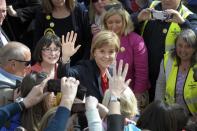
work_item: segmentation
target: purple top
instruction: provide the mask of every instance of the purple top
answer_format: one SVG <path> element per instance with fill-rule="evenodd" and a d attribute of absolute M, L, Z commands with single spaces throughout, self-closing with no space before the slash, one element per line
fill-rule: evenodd
<path fill-rule="evenodd" d="M 184 101 L 184 96 L 183 98 L 184 94 L 183 95 L 184 91 L 184 86 L 187 74 L 184 74 L 179 71 L 178 74 L 177 78 L 176 91 L 176 103 L 177 103 L 183 106 L 186 112 L 189 114 L 189 111 L 185 102 Z"/>
<path fill-rule="evenodd" d="M 120 61 L 118 60 L 123 59 L 124 63 L 128 63 L 129 65 L 129 67 L 126 79 L 132 78 L 132 81 L 130 85 L 135 93 L 142 93 L 147 90 L 150 86 L 149 87 L 148 72 L 148 60 L 147 51 L 143 38 L 137 34 L 133 32 L 131 32 L 126 36 L 122 36 L 120 39 L 121 43 L 121 47 L 124 47 L 126 51 L 118 53 L 117 57 L 117 61 Z"/>

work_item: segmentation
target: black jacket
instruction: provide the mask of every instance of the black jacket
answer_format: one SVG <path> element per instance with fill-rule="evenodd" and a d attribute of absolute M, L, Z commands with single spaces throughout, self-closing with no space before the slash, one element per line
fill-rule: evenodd
<path fill-rule="evenodd" d="M 90 96 L 89 95 L 94 96 L 99 100 L 97 101 L 102 102 L 103 96 L 102 90 L 100 85 L 101 85 L 100 71 L 95 61 L 96 60 L 83 60 L 85 61 L 80 61 L 76 66 L 70 67 L 70 65 L 69 63 L 65 65 L 59 65 L 58 68 L 58 77 L 60 78 L 64 76 L 70 76 L 74 77 L 80 81 L 80 84 L 79 91 L 81 87 L 83 87 L 87 88 L 86 96 Z"/>

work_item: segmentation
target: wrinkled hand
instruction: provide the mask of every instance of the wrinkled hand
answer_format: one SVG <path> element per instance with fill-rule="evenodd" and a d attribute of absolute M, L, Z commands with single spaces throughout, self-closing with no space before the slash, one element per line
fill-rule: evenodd
<path fill-rule="evenodd" d="M 69 78 L 63 77 L 61 80 L 61 90 L 62 96 L 60 104 L 60 106 L 64 106 L 68 108 L 69 109 L 71 109 L 73 103 L 76 96 L 78 87 L 79 85 L 79 81 L 72 77 L 67 77 Z"/>
<path fill-rule="evenodd" d="M 138 18 L 137 16 L 139 22 L 146 21 L 147 20 L 151 20 L 152 19 L 151 14 L 151 10 L 153 9 L 147 8 L 145 9 L 144 9 L 138 14 Z"/>
<path fill-rule="evenodd" d="M 178 11 L 172 9 L 168 9 L 164 11 L 166 12 L 172 16 L 172 18 L 165 21 L 168 22 L 174 22 L 180 24 L 184 23 L 186 21 L 184 19 Z"/>
<path fill-rule="evenodd" d="M 7 7 L 7 11 L 10 16 L 17 17 L 17 12 L 14 10 L 12 5 L 10 5 Z"/>
<path fill-rule="evenodd" d="M 29 108 L 35 105 L 41 101 L 42 99 L 43 101 L 43 98 L 47 96 L 49 93 L 47 92 L 44 93 L 44 88 L 46 87 L 47 83 L 47 82 L 49 79 L 50 78 L 46 78 L 43 82 L 38 85 L 34 86 L 27 96 L 27 97 L 24 98 L 24 103 L 26 108 Z"/>
<path fill-rule="evenodd" d="M 126 77 L 128 70 L 128 64 L 125 64 L 124 70 L 123 67 L 123 60 L 120 60 L 118 68 L 118 72 L 116 72 L 116 61 L 113 67 L 113 76 L 110 75 L 109 71 L 107 71 L 107 76 L 109 80 L 109 89 L 111 94 L 115 96 L 120 97 L 121 93 L 126 89 L 131 81 L 131 79 L 129 79 L 125 82 Z"/>
<path fill-rule="evenodd" d="M 95 109 L 96 109 L 98 104 L 98 100 L 94 97 L 92 96 L 88 96 L 90 97 L 86 97 L 86 101 L 85 104 L 86 110 Z"/>
<path fill-rule="evenodd" d="M 79 81 L 72 77 L 67 77 L 69 78 L 63 77 L 61 80 L 61 89 L 62 97 L 64 97 L 64 99 L 68 99 L 74 101 L 74 100 L 76 96 L 77 90 L 79 85 Z"/>
<path fill-rule="evenodd" d="M 66 40 L 64 37 L 64 35 L 62 35 L 62 58 L 63 60 L 67 60 L 76 53 L 78 49 L 79 49 L 81 45 L 78 45 L 75 49 L 75 44 L 77 37 L 77 33 L 75 33 L 72 31 L 70 32 L 68 32 L 66 36 Z"/>

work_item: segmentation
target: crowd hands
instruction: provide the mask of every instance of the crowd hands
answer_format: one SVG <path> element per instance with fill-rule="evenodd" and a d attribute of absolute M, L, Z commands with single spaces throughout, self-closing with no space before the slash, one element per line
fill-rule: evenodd
<path fill-rule="evenodd" d="M 0 127 L 4 125 L 8 121 L 12 121 L 11 116 L 21 115 L 22 125 L 18 125 L 25 128 L 28 126 L 27 130 L 41 130 L 52 131 L 54 130 L 65 131 L 63 130 L 72 131 L 76 129 L 86 131 L 115 131 L 146 130 L 157 131 L 196 130 L 197 117 L 195 113 L 196 109 L 195 103 L 190 106 L 185 113 L 185 108 L 188 104 L 179 105 L 174 101 L 166 102 L 164 94 L 167 89 L 163 88 L 155 92 L 160 99 L 156 99 L 149 105 L 149 95 L 154 96 L 154 93 L 149 90 L 149 82 L 155 74 L 151 74 L 151 66 L 155 71 L 160 62 L 151 63 L 151 58 L 147 58 L 153 51 L 151 45 L 154 46 L 154 41 L 150 45 L 148 40 L 157 38 L 154 33 L 150 38 L 148 34 L 152 34 L 152 25 L 161 24 L 172 25 L 177 23 L 180 28 L 184 27 L 196 29 L 195 25 L 194 16 L 192 12 L 186 10 L 178 0 L 175 8 L 175 3 L 165 5 L 165 1 L 163 0 L 152 7 L 144 8 L 147 3 L 143 4 L 138 11 L 137 15 L 131 14 L 127 19 L 127 14 L 121 4 L 121 11 L 116 7 L 121 3 L 113 0 L 110 2 L 103 1 L 103 6 L 108 3 L 111 9 L 105 11 L 100 9 L 100 12 L 95 10 L 93 20 L 87 23 L 92 23 L 91 28 L 91 34 L 88 25 L 87 32 L 83 30 L 84 25 L 80 26 L 81 21 L 75 21 L 73 27 L 80 28 L 78 34 L 73 31 L 69 32 L 64 32 L 65 36 L 54 30 L 62 26 L 52 22 L 50 16 L 41 13 L 50 23 L 51 32 L 47 33 L 48 29 L 35 28 L 43 30 L 38 33 L 45 34 L 38 43 L 35 48 L 37 55 L 35 55 L 36 68 L 31 68 L 30 75 L 34 73 L 32 71 L 40 72 L 43 71 L 47 73 L 47 77 L 42 82 L 38 81 L 33 84 L 31 90 L 27 92 L 21 88 L 16 89 L 14 96 L 14 102 L 10 104 L 0 107 Z M 129 36 L 133 36 L 134 32 L 134 27 L 129 27 L 129 22 L 136 25 L 135 30 L 140 25 L 144 24 L 147 28 L 141 32 L 143 37 L 135 36 L 139 43 L 132 43 L 134 39 L 129 41 L 130 49 L 124 48 L 121 52 L 134 50 L 134 53 L 125 53 L 125 55 L 135 58 L 137 57 L 138 65 L 135 62 L 127 64 L 127 60 L 118 60 L 119 48 L 125 47 L 124 37 Z M 94 43 L 98 37 L 99 32 L 106 32 L 102 29 L 113 31 L 112 36 L 108 38 L 99 37 L 105 39 L 116 39 L 116 34 L 120 42 L 109 41 L 96 47 Z M 29 67 L 28 63 L 31 59 L 31 53 L 28 58 L 24 60 L 17 57 L 9 59 L 5 58 L 0 61 L 8 61 L 11 66 L 19 69 L 18 63 L 23 64 L 24 68 Z M 71 64 L 73 56 L 82 51 L 83 49 L 83 54 L 87 53 L 90 49 L 91 59 L 87 56 L 89 62 L 75 63 L 74 66 Z M 60 79 L 61 87 L 58 93 L 49 92 L 48 87 L 48 81 L 52 79 Z M 113 26 L 109 23 L 113 16 L 120 16 L 122 19 L 122 28 L 125 23 L 126 25 L 125 29 L 120 32 L 113 28 L 120 25 Z M 75 17 L 80 17 L 75 14 L 80 14 L 67 9 L 59 12 L 54 12 L 56 8 L 55 5 L 49 14 L 65 14 L 63 15 L 56 15 L 51 17 L 65 18 L 69 14 L 73 13 Z M 107 77 L 107 90 L 102 89 L 102 82 L 98 80 L 93 80 L 92 72 L 97 75 L 99 74 L 99 79 L 104 73 Z M 20 18 L 20 14 L 11 4 L 6 7 L 7 14 L 12 17 Z M 77 94 L 83 85 L 91 86 L 87 88 L 88 92 L 83 101 L 77 98 Z M 99 65 L 95 59 L 100 57 L 95 52 L 107 51 L 105 53 L 101 53 L 104 57 L 108 55 L 108 62 Z M 40 122 L 31 125 L 30 122 L 22 123 L 29 119 L 25 113 L 34 111 L 38 114 L 31 115 L 38 118 L 33 120 Z M 161 27 L 164 35 L 167 39 L 168 33 L 173 33 L 173 30 Z M 44 27 L 45 22 L 36 19 L 37 27 Z M 100 71 L 95 71 L 96 68 L 92 67 L 92 60 L 96 61 L 96 67 L 99 67 Z M 58 78 L 58 69 L 61 69 L 61 65 L 63 68 L 59 71 L 65 75 Z M 90 8 L 97 5 L 98 1 L 94 0 Z M 89 44 L 91 35 L 93 35 L 91 50 Z M 135 66 L 134 72 L 129 72 L 129 67 L 131 70 L 131 65 Z M 100 89 L 95 94 L 90 91 L 92 85 L 92 90 Z M 186 44 L 192 41 L 188 41 L 183 39 L 184 42 L 174 42 Z M 127 73 L 135 76 L 131 79 L 128 79 Z M 157 49 L 157 54 L 164 52 L 163 49 Z M 135 87 L 131 86 L 132 81 L 136 86 L 138 82 L 140 86 Z M 106 53 L 110 47 L 112 53 L 110 55 Z M 191 44 L 189 48 L 195 48 L 194 52 L 196 52 L 196 47 Z M 179 34 L 179 28 L 175 28 L 175 33 Z M 189 30 L 187 38 L 192 37 Z M 196 84 L 191 77 L 192 84 L 196 86 Z M 166 85 L 166 81 L 162 83 L 156 85 Z M 195 96 L 195 90 L 189 97 Z M 155 89 L 153 81 L 151 89 Z M 87 121 L 82 117 L 82 113 L 86 117 Z M 4 94 L 0 102 L 4 101 Z M 147 63 L 155 65 L 149 65 L 149 72 Z M 120 46 L 116 48 L 114 43 Z M 85 79 L 87 74 L 89 81 Z M 95 83 L 99 83 L 95 89 Z M 2 92 L 8 92 L 4 88 Z M 53 30 L 53 24 L 55 24 L 55 29 Z M 100 66 L 104 68 L 105 74 Z M 44 106 L 42 110 L 39 105 Z M 11 72 L 15 75 L 22 75 Z M 178 9 L 183 9 L 183 13 Z M 23 72 L 22 77 L 26 77 Z M 133 20 L 128 21 L 129 17 Z M 143 68 L 140 64 L 144 63 Z M 36 112 L 37 107 L 40 111 Z M 137 83 L 137 77 L 140 78 Z M 3 94 L 0 90 L 0 96 Z M 156 39 L 156 43 L 160 44 Z M 141 73 L 136 71 L 141 70 Z M 136 68 L 140 65 L 142 67 Z M 161 79 L 163 74 L 161 72 Z M 107 19 L 101 19 L 102 17 Z M 154 30 L 158 35 L 158 32 Z M 83 36 L 84 34 L 89 36 Z M 89 41 L 87 45 L 86 41 Z M 88 73 L 86 70 L 88 67 Z M 8 65 L 3 65 L 9 67 Z"/>
<path fill-rule="evenodd" d="M 133 81 L 130 79 L 126 80 L 126 76 L 128 71 L 128 64 L 123 64 L 123 60 L 120 60 L 118 67 L 116 61 L 113 62 L 111 66 L 112 68 L 112 74 L 109 70 L 105 71 L 109 81 L 109 87 L 104 96 L 104 100 L 106 94 L 109 93 L 109 97 L 107 103 L 103 102 L 102 104 L 98 102 L 97 98 L 93 96 L 87 96 L 85 99 L 85 112 L 88 123 L 88 127 L 83 130 L 96 131 L 118 131 L 127 130 L 129 124 L 132 123 L 134 129 L 138 130 L 143 129 L 160 130 L 162 125 L 149 127 L 155 119 L 150 119 L 149 120 L 150 116 L 147 115 L 152 113 L 150 112 L 158 109 L 156 108 L 165 108 L 160 110 L 164 110 L 173 116 L 171 119 L 175 121 L 173 127 L 168 130 L 173 131 L 179 128 L 182 129 L 186 127 L 187 121 L 185 121 L 180 125 L 177 124 L 184 119 L 178 119 L 178 117 L 174 110 L 181 110 L 184 118 L 188 120 L 187 116 L 184 112 L 182 107 L 176 106 L 172 106 L 172 107 L 161 101 L 156 101 L 149 105 L 145 110 L 141 111 L 139 106 L 141 101 L 137 101 L 139 96 L 135 96 L 129 87 L 129 83 Z M 70 113 L 72 113 L 72 107 L 75 102 L 77 92 L 80 81 L 73 77 L 61 77 L 61 100 L 55 113 L 54 117 L 47 119 L 53 119 L 42 128 L 42 130 L 51 131 L 55 129 L 62 130 L 70 130 L 70 127 L 68 127 L 72 117 L 69 118 Z M 11 112 L 11 115 L 26 110 L 30 109 L 43 100 L 46 96 L 50 94 L 47 90 L 47 81 L 52 77 L 48 77 L 39 84 L 34 86 L 32 89 L 24 99 L 23 101 L 24 107 L 21 107 L 21 104 L 17 102 L 7 105 L 4 107 L 0 108 L 1 122 L 0 124 L 1 126 L 9 119 L 7 113 Z M 75 54 L 81 45 L 75 46 L 75 42 L 78 35 L 72 31 L 67 34 L 66 38 L 62 37 L 62 63 L 65 64 L 69 63 L 71 56 Z M 136 108 L 129 112 L 125 113 L 123 108 L 127 107 L 132 108 Z M 12 111 L 11 105 L 16 106 L 21 110 L 16 110 Z M 190 122 L 190 125 L 194 124 L 196 117 L 193 117 Z M 144 125 L 148 118 L 150 125 Z M 65 114 L 64 118 L 62 118 L 61 114 Z M 131 94 L 127 95 L 129 91 Z M 163 104 L 163 107 L 159 106 Z M 141 114 L 140 118 L 139 116 L 140 112 Z M 103 126 L 103 122 L 106 126 Z M 84 103 L 84 102 L 79 102 L 84 104 Z M 128 106 L 131 104 L 131 107 Z M 60 122 L 60 120 L 64 120 Z M 170 121 L 168 124 L 170 125 Z M 123 98 L 128 97 L 130 98 Z M 131 103 L 127 102 L 130 101 Z"/>
<path fill-rule="evenodd" d="M 103 129 L 101 119 L 107 117 L 108 113 L 110 115 L 117 114 L 121 115 L 120 108 L 120 104 L 117 104 L 121 101 L 109 101 L 109 108 L 105 107 L 104 105 L 100 104 L 96 98 L 92 96 L 88 96 L 85 100 L 85 108 L 88 121 L 88 127 L 89 131 L 97 131 L 95 130 L 102 131 Z M 125 65 L 124 70 L 123 67 L 123 61 L 121 61 L 118 66 L 118 70 L 116 73 L 116 63 L 114 63 L 113 67 L 113 71 L 114 75 L 112 76 L 108 73 L 107 75 L 109 79 L 109 91 L 111 95 L 118 98 L 119 99 L 121 95 L 126 89 L 131 80 L 129 80 L 125 81 L 126 74 L 128 69 L 128 64 Z M 65 77 L 61 78 L 61 91 L 62 95 L 60 103 L 58 108 L 65 108 L 71 112 L 72 106 L 76 98 L 78 87 L 80 83 L 79 81 L 72 77 Z M 25 108 L 20 111 L 27 110 L 31 108 L 42 101 L 50 92 L 47 91 L 47 81 L 51 78 L 47 77 L 49 78 L 44 79 L 41 83 L 33 87 L 32 89 L 24 99 L 23 101 Z M 49 131 L 55 129 L 65 130 L 66 129 L 66 125 L 67 119 L 69 118 L 64 118 L 65 122 L 59 121 L 59 120 L 57 116 L 67 112 L 58 112 L 58 109 L 57 111 L 53 119 L 55 119 L 49 122 L 45 130 Z M 6 113 L 13 112 L 12 109 L 5 112 L 2 111 L 4 111 L 4 107 L 0 109 L 1 121 L 0 125 L 2 126 L 7 119 L 10 119 L 6 117 Z M 6 105 L 7 107 L 13 104 L 15 103 L 13 103 L 9 105 Z M 58 124 L 53 121 L 58 121 Z M 90 112 L 94 111 L 93 114 Z"/>

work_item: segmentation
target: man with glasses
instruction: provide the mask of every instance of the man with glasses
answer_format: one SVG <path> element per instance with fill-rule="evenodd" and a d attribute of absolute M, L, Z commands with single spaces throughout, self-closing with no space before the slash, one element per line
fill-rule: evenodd
<path fill-rule="evenodd" d="M 13 101 L 13 89 L 17 88 L 16 87 L 16 81 L 21 81 L 28 71 L 30 67 L 31 53 L 29 48 L 21 43 L 12 41 L 14 42 L 10 42 L 1 48 L 0 49 L 0 106 L 11 102 Z"/>

